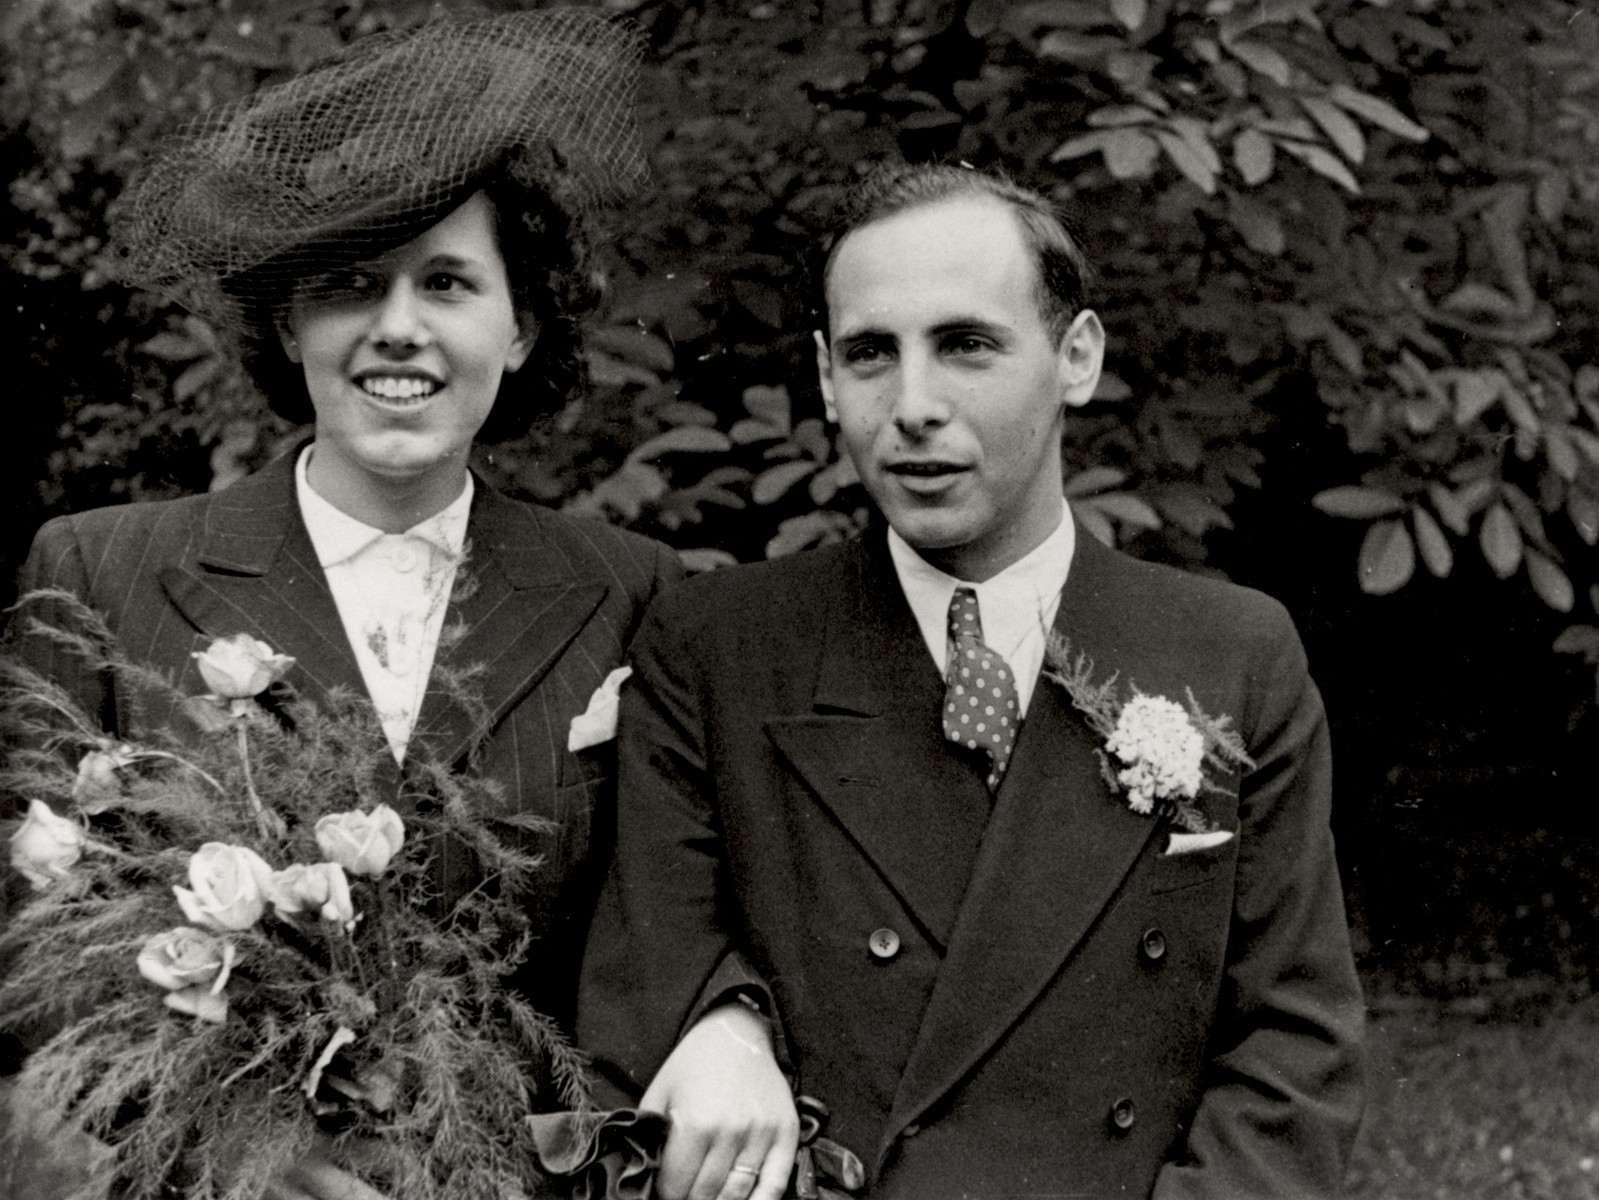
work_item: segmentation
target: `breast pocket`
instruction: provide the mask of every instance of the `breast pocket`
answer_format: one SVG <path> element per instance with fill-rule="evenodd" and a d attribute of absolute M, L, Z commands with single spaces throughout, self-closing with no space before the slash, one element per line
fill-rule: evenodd
<path fill-rule="evenodd" d="M 1150 894 L 1164 894 L 1196 887 L 1219 880 L 1230 880 L 1236 867 L 1238 844 L 1237 836 L 1222 845 L 1178 854 L 1157 853 L 1149 865 L 1148 890 Z M 1166 840 L 1163 834 L 1156 842 L 1163 847 Z"/>

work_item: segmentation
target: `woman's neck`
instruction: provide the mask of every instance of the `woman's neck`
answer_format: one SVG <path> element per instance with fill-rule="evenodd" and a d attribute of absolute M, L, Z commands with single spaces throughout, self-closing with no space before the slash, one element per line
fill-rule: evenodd
<path fill-rule="evenodd" d="M 306 480 L 319 496 L 349 516 L 386 533 L 401 533 L 445 509 L 461 495 L 467 481 L 466 461 L 445 461 L 417 473 L 381 475 L 342 462 L 336 454 L 314 444 L 306 469 Z"/>

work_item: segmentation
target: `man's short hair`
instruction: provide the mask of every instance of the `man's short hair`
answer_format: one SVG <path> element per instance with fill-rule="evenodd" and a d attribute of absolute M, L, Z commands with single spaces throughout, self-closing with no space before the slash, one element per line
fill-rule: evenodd
<path fill-rule="evenodd" d="M 1025 244 L 1034 256 L 1037 267 L 1037 299 L 1042 317 L 1053 338 L 1060 339 L 1085 305 L 1085 281 L 1092 270 L 1059 209 L 1041 193 L 1017 184 L 1005 176 L 956 165 L 887 163 L 875 167 L 847 192 L 840 204 L 834 224 L 821 241 L 811 277 L 812 313 L 825 339 L 828 335 L 827 283 L 836 250 L 849 234 L 867 225 L 910 210 L 953 198 L 990 197 L 1008 206 L 1017 217 Z"/>

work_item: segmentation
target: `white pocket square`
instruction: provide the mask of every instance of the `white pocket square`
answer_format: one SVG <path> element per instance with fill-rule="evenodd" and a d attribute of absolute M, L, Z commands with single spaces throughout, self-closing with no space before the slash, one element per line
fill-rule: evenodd
<path fill-rule="evenodd" d="M 612 740 L 616 737 L 620 688 L 624 681 L 632 675 L 632 667 L 624 666 L 611 671 L 591 697 L 585 712 L 572 719 L 569 727 L 568 752 L 576 752 Z"/>
<path fill-rule="evenodd" d="M 1234 837 L 1234 832 L 1227 830 L 1216 830 L 1202 833 L 1171 832 L 1169 836 L 1169 843 L 1164 853 L 1167 857 L 1196 852 L 1225 844 Z"/>

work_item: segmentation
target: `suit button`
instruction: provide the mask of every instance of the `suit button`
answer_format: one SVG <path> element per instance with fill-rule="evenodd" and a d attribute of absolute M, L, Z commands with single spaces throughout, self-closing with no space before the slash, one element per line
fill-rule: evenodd
<path fill-rule="evenodd" d="M 1110 1115 L 1111 1121 L 1116 1130 L 1123 1131 L 1129 1130 L 1135 1123 L 1136 1115 L 1133 1103 L 1129 1098 L 1122 1098 L 1115 1101 L 1112 1107 Z"/>
<path fill-rule="evenodd" d="M 875 930 L 869 935 L 868 944 L 871 954 L 879 960 L 886 961 L 893 959 L 898 953 L 901 947 L 901 937 L 892 929 L 884 927 Z"/>
<path fill-rule="evenodd" d="M 903 1136 L 909 1138 L 917 1136 L 921 1131 L 921 1125 L 914 1123 L 906 1125 L 903 1131 Z"/>
<path fill-rule="evenodd" d="M 1140 952 L 1145 959 L 1152 962 L 1157 961 L 1164 957 L 1167 949 L 1167 942 L 1164 934 L 1159 928 L 1152 928 L 1145 931 L 1142 935 L 1140 945 Z"/>

